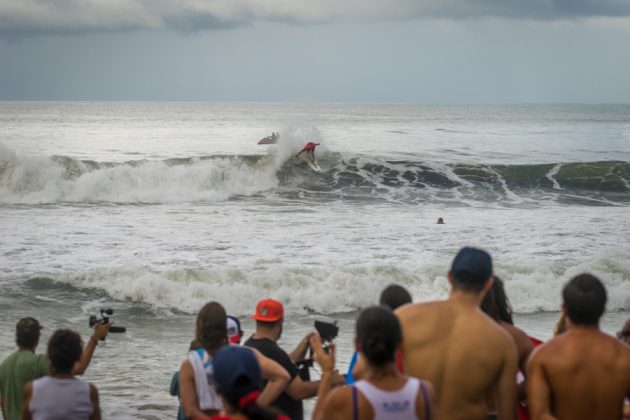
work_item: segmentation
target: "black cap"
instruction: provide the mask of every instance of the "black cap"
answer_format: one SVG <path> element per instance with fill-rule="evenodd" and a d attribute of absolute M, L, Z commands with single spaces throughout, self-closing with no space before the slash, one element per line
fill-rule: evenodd
<path fill-rule="evenodd" d="M 26 317 L 28 318 L 23 318 L 19 320 L 16 326 L 16 333 L 19 335 L 31 334 L 34 332 L 38 332 L 43 328 L 36 319 L 30 317 Z"/>
<path fill-rule="evenodd" d="M 452 262 L 451 271 L 454 277 L 458 279 L 458 274 L 464 272 L 468 272 L 468 279 L 475 283 L 484 283 L 493 273 L 492 260 L 489 254 L 483 250 L 471 247 L 463 247 L 458 253 Z"/>

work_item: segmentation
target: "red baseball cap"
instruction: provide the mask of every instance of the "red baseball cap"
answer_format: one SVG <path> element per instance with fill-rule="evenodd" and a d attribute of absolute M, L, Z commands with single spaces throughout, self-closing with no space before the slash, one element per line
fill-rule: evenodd
<path fill-rule="evenodd" d="M 281 302 L 271 299 L 265 299 L 258 302 L 256 306 L 256 312 L 251 318 L 258 321 L 267 322 L 274 322 L 279 320 L 283 318 L 284 312 L 283 306 Z"/>

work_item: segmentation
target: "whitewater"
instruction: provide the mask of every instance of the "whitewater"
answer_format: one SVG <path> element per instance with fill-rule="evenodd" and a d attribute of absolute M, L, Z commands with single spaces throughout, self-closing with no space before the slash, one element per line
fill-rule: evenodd
<path fill-rule="evenodd" d="M 173 418 L 176 401 L 166 395 L 170 377 L 183 358 L 194 329 L 194 314 L 206 301 L 217 300 L 242 320 L 247 334 L 253 330 L 249 316 L 259 298 L 272 297 L 283 301 L 288 316 L 282 343 L 290 348 L 310 329 L 314 318 L 322 314 L 338 318 L 342 329 L 338 341 L 342 368 L 350 357 L 354 318 L 360 308 L 375 303 L 381 290 L 390 282 L 405 285 L 417 301 L 445 298 L 448 292 L 446 273 L 457 248 L 469 244 L 487 249 L 494 257 L 496 274 L 503 279 L 520 324 L 530 334 L 548 339 L 559 308 L 561 287 L 571 276 L 586 271 L 601 277 L 610 294 L 603 329 L 614 333 L 630 314 L 630 106 L 614 105 L 430 106 L 403 105 L 195 103 L 0 102 L 0 297 L 0 357 L 12 352 L 14 324 L 22 316 L 35 316 L 45 325 L 43 343 L 54 329 L 66 325 L 88 335 L 87 318 L 103 307 L 113 307 L 115 323 L 128 327 L 126 335 L 111 336 L 97 351 L 87 375 L 101 390 L 105 416 L 119 418 Z M 316 152 L 323 173 L 316 174 L 294 155 L 308 139 L 321 143 Z M 280 143 L 268 147 L 255 144 L 273 131 L 280 131 Z"/>

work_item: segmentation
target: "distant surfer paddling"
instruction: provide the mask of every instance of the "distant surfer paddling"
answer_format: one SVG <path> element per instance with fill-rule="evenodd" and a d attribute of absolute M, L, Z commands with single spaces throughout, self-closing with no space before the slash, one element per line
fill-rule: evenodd
<path fill-rule="evenodd" d="M 310 141 L 305 144 L 305 145 L 303 149 L 295 156 L 298 157 L 303 153 L 306 152 L 309 157 L 312 164 L 315 164 L 315 157 L 314 153 L 315 149 L 319 144 L 320 143 L 315 143 Z"/>

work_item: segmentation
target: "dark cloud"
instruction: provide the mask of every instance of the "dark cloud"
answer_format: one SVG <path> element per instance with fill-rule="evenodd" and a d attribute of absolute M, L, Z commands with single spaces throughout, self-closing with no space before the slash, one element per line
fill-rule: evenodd
<path fill-rule="evenodd" d="M 299 25 L 340 21 L 367 21 L 433 18 L 456 19 L 472 19 L 488 17 L 495 17 L 511 19 L 564 20 L 593 17 L 630 17 L 630 0 L 370 0 L 320 0 L 316 1 L 292 0 L 102 0 L 86 2 L 81 0 L 0 0 L 0 36 L 15 37 L 42 34 L 71 34 L 161 29 L 187 32 L 230 28 L 260 21 L 283 22 Z"/>

